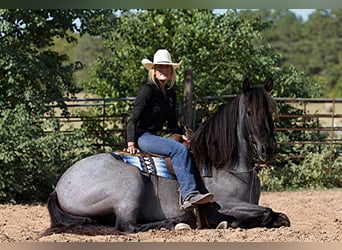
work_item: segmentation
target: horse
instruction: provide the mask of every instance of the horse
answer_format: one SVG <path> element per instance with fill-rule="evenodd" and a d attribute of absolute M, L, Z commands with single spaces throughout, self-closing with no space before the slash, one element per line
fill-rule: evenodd
<path fill-rule="evenodd" d="M 175 229 L 176 225 L 185 223 L 192 228 L 215 228 L 223 222 L 231 228 L 249 228 L 258 227 L 275 228 L 285 226 L 290 226 L 290 221 L 286 214 L 259 205 L 260 191 L 260 181 L 258 175 L 258 168 L 262 165 L 269 165 L 276 153 L 276 144 L 272 114 L 275 110 L 275 103 L 270 93 L 273 87 L 273 79 L 268 79 L 263 84 L 253 85 L 245 78 L 242 85 L 242 93 L 234 98 L 231 102 L 225 103 L 196 130 L 192 134 L 190 142 L 190 148 L 202 186 L 214 195 L 215 199 L 212 203 L 199 205 L 197 212 L 180 209 L 178 184 L 176 180 L 143 174 L 139 169 L 115 157 L 110 153 L 101 153 L 89 156 L 80 160 L 67 169 L 59 179 L 55 188 L 50 195 L 47 204 L 51 222 L 50 231 L 82 225 L 107 225 L 121 232 L 135 233 L 152 229 Z"/>

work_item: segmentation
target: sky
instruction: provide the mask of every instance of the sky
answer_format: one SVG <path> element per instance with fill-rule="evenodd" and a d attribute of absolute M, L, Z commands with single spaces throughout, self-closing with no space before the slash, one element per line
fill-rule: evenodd
<path fill-rule="evenodd" d="M 315 9 L 288 9 L 291 11 L 297 15 L 295 16 L 302 17 L 303 21 L 306 21 L 307 20 L 309 15 L 315 11 Z M 217 13 L 221 13 L 226 11 L 226 9 L 217 9 L 215 10 Z"/>
<path fill-rule="evenodd" d="M 290 11 L 294 12 L 297 16 L 301 16 L 304 22 L 305 21 L 307 20 L 309 15 L 315 11 L 315 9 L 290 9 Z"/>
<path fill-rule="evenodd" d="M 303 21 L 306 21 L 307 20 L 309 15 L 315 11 L 315 9 L 288 9 L 294 13 L 299 17 L 299 16 L 302 17 Z M 224 9 L 217 9 L 215 10 L 217 13 L 221 13 L 227 10 Z M 79 20 L 74 21 L 77 23 L 79 23 Z"/>

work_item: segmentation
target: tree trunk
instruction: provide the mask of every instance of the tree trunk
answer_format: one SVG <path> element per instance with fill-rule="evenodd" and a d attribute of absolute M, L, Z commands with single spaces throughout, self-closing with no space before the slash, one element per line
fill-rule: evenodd
<path fill-rule="evenodd" d="M 193 90 L 194 86 L 193 79 L 193 73 L 192 69 L 186 69 L 184 72 L 184 87 L 183 112 L 182 116 L 183 122 L 183 124 L 191 128 L 193 127 L 193 108 L 192 104 L 193 98 Z"/>

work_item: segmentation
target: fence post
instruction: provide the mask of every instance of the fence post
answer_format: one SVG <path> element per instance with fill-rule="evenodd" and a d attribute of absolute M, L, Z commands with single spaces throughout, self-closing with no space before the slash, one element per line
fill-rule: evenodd
<path fill-rule="evenodd" d="M 184 72 L 184 84 L 183 101 L 183 105 L 182 120 L 183 124 L 191 128 L 192 128 L 193 120 L 193 108 L 192 104 L 193 98 L 193 90 L 194 86 L 193 79 L 193 73 L 192 69 L 186 69 Z"/>

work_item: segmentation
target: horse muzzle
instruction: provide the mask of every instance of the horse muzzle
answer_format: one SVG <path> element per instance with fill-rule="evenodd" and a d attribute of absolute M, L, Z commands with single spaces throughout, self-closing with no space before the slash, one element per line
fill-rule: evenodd
<path fill-rule="evenodd" d="M 273 141 L 270 143 L 261 143 L 259 144 L 255 143 L 253 144 L 254 150 L 255 153 L 261 162 L 266 164 L 271 162 L 274 158 L 276 154 L 276 143 L 277 142 Z"/>

